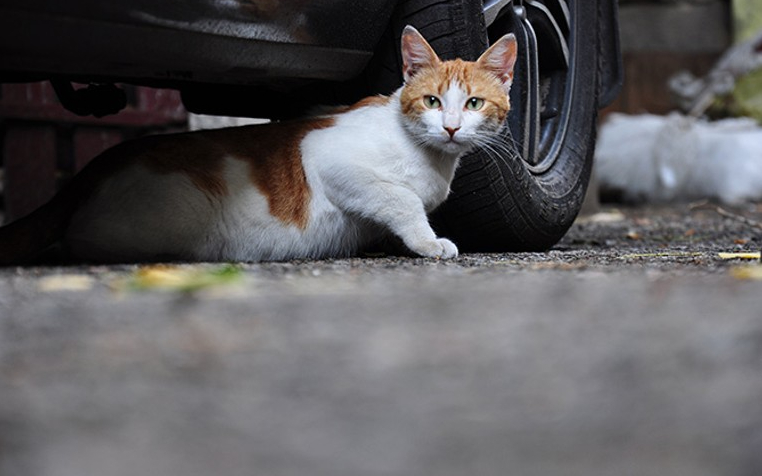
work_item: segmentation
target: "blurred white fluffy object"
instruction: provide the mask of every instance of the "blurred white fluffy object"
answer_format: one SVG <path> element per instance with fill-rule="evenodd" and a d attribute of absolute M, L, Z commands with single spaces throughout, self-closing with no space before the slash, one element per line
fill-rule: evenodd
<path fill-rule="evenodd" d="M 727 119 L 711 122 L 674 113 L 665 116 L 651 115 L 628 115 L 615 113 L 610 115 L 601 127 L 596 148 L 596 168 L 602 195 L 615 195 L 628 202 L 656 202 L 685 201 L 708 198 L 731 204 L 762 198 L 762 130 L 754 120 L 745 118 Z"/>
<path fill-rule="evenodd" d="M 269 122 L 268 120 L 237 117 L 218 116 L 188 113 L 188 127 L 190 131 L 242 126 L 254 124 L 259 124 Z"/>

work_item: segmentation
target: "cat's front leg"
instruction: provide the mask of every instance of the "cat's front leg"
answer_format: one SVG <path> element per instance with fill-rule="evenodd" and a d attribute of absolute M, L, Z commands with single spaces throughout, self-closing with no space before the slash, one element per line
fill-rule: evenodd
<path fill-rule="evenodd" d="M 437 237 L 430 225 L 422 204 L 419 199 L 417 204 L 411 200 L 406 206 L 401 202 L 397 202 L 378 214 L 379 221 L 386 226 L 396 235 L 401 238 L 404 244 L 409 250 L 418 255 L 431 258 L 448 259 L 457 258 L 458 250 L 455 244 L 447 238 L 441 238 Z"/>
<path fill-rule="evenodd" d="M 396 235 L 401 238 L 405 246 L 415 254 L 425 257 L 443 259 L 450 259 L 458 257 L 458 248 L 450 239 L 437 237 L 430 225 L 421 203 L 420 209 L 410 210 L 412 209 L 392 211 L 393 215 L 388 215 L 385 225 Z"/>
<path fill-rule="evenodd" d="M 384 226 L 401 239 L 406 247 L 414 253 L 424 257 L 450 259 L 458 256 L 458 250 L 455 244 L 447 238 L 438 238 L 430 225 L 421 198 L 410 189 L 402 185 L 380 182 L 351 187 L 351 191 L 345 188 L 343 196 L 343 208 L 364 218 Z"/>
<path fill-rule="evenodd" d="M 457 246 L 453 242 L 446 238 L 437 238 L 433 241 L 427 241 L 417 242 L 411 245 L 406 243 L 406 246 L 419 255 L 426 257 L 445 259 L 457 258 L 458 252 Z M 418 249 L 412 249 L 415 245 Z"/>

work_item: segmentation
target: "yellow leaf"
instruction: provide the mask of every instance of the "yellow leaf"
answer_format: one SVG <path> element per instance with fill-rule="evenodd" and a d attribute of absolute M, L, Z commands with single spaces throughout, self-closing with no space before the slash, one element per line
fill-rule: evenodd
<path fill-rule="evenodd" d="M 610 223 L 619 222 L 625 220 L 626 216 L 618 210 L 608 211 L 600 212 L 590 215 L 580 217 L 575 221 L 578 223 Z"/>
<path fill-rule="evenodd" d="M 63 274 L 61 275 L 52 275 L 41 278 L 38 283 L 38 289 L 43 292 L 81 291 L 85 291 L 89 290 L 93 287 L 95 280 L 91 277 L 87 275 Z"/>
<path fill-rule="evenodd" d="M 671 251 L 666 252 L 642 253 L 636 253 L 624 254 L 617 259 L 652 258 L 673 257 L 688 257 L 703 256 L 703 253 L 699 252 L 691 252 Z"/>
<path fill-rule="evenodd" d="M 753 280 L 762 280 L 762 266 L 758 265 L 752 266 L 741 266 L 735 267 L 730 270 L 731 275 L 736 279 Z"/>
<path fill-rule="evenodd" d="M 154 265 L 139 268 L 134 274 L 119 286 L 134 290 L 160 290 L 190 292 L 204 288 L 226 284 L 231 284 L 240 280 L 243 276 L 240 267 L 233 265 L 225 265 L 213 267 L 187 266 Z"/>
<path fill-rule="evenodd" d="M 722 252 L 718 253 L 719 258 L 726 260 L 735 259 L 760 260 L 760 252 L 739 252 L 735 253 L 731 252 Z"/>

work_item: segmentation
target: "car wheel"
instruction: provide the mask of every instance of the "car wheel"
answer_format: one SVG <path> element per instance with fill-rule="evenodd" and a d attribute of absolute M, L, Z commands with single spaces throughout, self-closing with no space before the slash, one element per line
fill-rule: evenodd
<path fill-rule="evenodd" d="M 451 197 L 432 215 L 432 223 L 439 234 L 449 237 L 464 251 L 545 251 L 563 237 L 580 210 L 591 172 L 597 112 L 598 50 L 598 2 L 589 0 L 526 0 L 522 1 L 490 0 L 483 3 L 466 0 L 408 0 L 400 3 L 387 39 L 396 45 L 404 25 L 412 24 L 425 36 L 443 59 L 459 57 L 471 60 L 477 58 L 490 42 L 509 32 L 517 36 L 519 52 L 511 94 L 512 107 L 501 147 L 477 151 L 463 158 L 453 183 Z M 389 90 L 392 82 L 399 84 L 400 59 L 398 55 L 387 54 L 385 63 L 379 71 L 379 90 Z"/>

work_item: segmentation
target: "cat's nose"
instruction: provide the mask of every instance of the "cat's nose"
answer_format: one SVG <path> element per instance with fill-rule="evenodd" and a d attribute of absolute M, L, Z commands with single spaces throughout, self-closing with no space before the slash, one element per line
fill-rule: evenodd
<path fill-rule="evenodd" d="M 455 134 L 460 128 L 461 127 L 454 127 L 456 128 L 450 127 L 444 127 L 444 128 L 448 133 L 451 139 L 453 138 Z"/>

